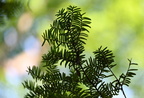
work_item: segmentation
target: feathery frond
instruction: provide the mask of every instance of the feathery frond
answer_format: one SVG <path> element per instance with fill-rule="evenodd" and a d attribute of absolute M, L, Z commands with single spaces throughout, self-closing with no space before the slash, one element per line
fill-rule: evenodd
<path fill-rule="evenodd" d="M 88 28 L 90 28 L 91 19 L 87 17 L 85 17 L 85 13 L 81 13 L 81 9 L 76 6 L 70 6 L 66 8 L 68 9 L 63 9 L 59 10 L 55 17 L 57 17 L 50 26 L 50 29 L 46 30 L 45 31 L 42 36 L 44 40 L 42 46 L 47 42 L 49 43 L 51 47 L 50 51 L 42 56 L 42 60 L 43 64 L 42 68 L 40 67 L 36 67 L 28 68 L 28 74 L 30 74 L 35 82 L 29 81 L 24 81 L 23 86 L 29 90 L 29 93 L 27 93 L 26 98 L 82 98 L 111 98 L 116 95 L 118 95 L 121 90 L 123 94 L 125 98 L 126 98 L 126 95 L 123 88 L 123 84 L 129 86 L 131 78 L 135 75 L 135 71 L 138 69 L 132 69 L 131 66 L 136 65 L 138 64 L 132 63 L 130 59 L 129 61 L 129 65 L 126 74 L 122 73 L 118 78 L 112 70 L 112 68 L 116 66 L 116 64 L 114 64 L 114 58 L 113 53 L 109 49 L 100 47 L 96 51 L 92 52 L 94 53 L 94 58 L 90 57 L 86 60 L 84 52 L 85 51 L 84 44 L 86 44 L 86 40 L 88 36 Z M 61 73 L 57 67 L 59 64 L 69 68 L 71 74 L 67 75 L 65 73 Z M 109 78 L 110 77 L 114 77 L 115 79 L 110 82 L 106 83 L 105 78 Z M 83 89 L 79 86 L 79 82 L 80 83 L 84 84 L 87 88 Z"/>

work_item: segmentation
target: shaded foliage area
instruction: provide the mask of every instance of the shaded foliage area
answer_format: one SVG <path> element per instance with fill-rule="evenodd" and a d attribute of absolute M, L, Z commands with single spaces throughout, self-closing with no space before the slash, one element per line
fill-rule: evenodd
<path fill-rule="evenodd" d="M 129 61 L 129 65 L 127 70 L 126 73 L 122 73 L 118 78 L 112 70 L 112 68 L 116 66 L 116 64 L 114 64 L 114 58 L 113 53 L 109 49 L 100 47 L 101 48 L 99 48 L 93 52 L 94 56 L 95 57 L 90 57 L 87 59 L 84 53 L 85 49 L 84 44 L 86 44 L 86 40 L 88 36 L 88 28 L 90 28 L 91 19 L 87 17 L 85 17 L 85 13 L 81 13 L 81 9 L 76 6 L 70 6 L 66 8 L 68 9 L 63 9 L 59 10 L 55 17 L 57 17 L 50 26 L 50 29 L 46 30 L 45 31 L 42 36 L 44 40 L 43 45 L 47 42 L 49 43 L 51 47 L 50 51 L 46 54 L 43 55 L 42 58 L 43 65 L 39 67 L 33 66 L 32 68 L 28 67 L 28 74 L 32 75 L 33 80 L 27 80 L 23 82 L 23 86 L 29 90 L 30 91 L 26 94 L 25 98 L 96 98 L 100 97 L 105 98 L 111 98 L 116 95 L 118 95 L 121 90 L 123 94 L 125 98 L 126 98 L 126 95 L 123 88 L 124 85 L 129 86 L 131 79 L 135 74 L 136 69 L 132 69 L 131 66 L 137 65 L 136 63 L 132 63 L 131 60 L 127 60 Z M 71 74 L 67 75 L 65 73 L 61 73 L 57 67 L 59 64 L 64 65 L 70 69 L 70 73 Z M 109 78 L 110 77 L 115 77 L 113 78 L 115 79 L 110 82 L 105 81 L 105 78 Z M 87 88 L 88 89 L 84 89 L 79 86 L 79 84 L 84 84 Z"/>
<path fill-rule="evenodd" d="M 22 3 L 20 1 L 16 0 L 14 0 L 7 2 L 3 0 L 0 0 L 0 26 L 4 24 L 6 20 L 15 16 L 16 18 L 17 13 L 18 13 L 22 10 L 23 6 L 22 8 Z"/>

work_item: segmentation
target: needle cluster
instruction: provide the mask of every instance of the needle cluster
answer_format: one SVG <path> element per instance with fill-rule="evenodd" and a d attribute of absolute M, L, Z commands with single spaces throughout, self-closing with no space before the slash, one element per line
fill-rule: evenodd
<path fill-rule="evenodd" d="M 76 6 L 68 6 L 67 9 L 62 9 L 57 12 L 56 17 L 57 17 L 50 26 L 50 29 L 46 30 L 45 31 L 42 36 L 44 40 L 43 45 L 47 42 L 49 43 L 51 47 L 50 51 L 42 56 L 42 67 L 38 67 L 34 66 L 32 68 L 28 67 L 28 74 L 32 75 L 33 80 L 27 80 L 23 82 L 23 86 L 29 90 L 30 91 L 26 94 L 25 98 L 111 98 L 116 95 L 118 95 L 121 90 L 123 94 L 125 98 L 126 98 L 126 95 L 123 88 L 124 85 L 129 86 L 131 79 L 135 74 L 136 69 L 132 69 L 131 66 L 137 65 L 136 63 L 132 63 L 131 60 L 127 60 L 129 61 L 129 65 L 127 70 L 126 73 L 122 73 L 119 77 L 116 76 L 112 69 L 117 65 L 115 64 L 114 63 L 114 58 L 113 53 L 109 49 L 100 47 L 101 48 L 99 48 L 93 52 L 94 56 L 95 57 L 89 57 L 88 59 L 86 58 L 84 53 L 85 49 L 84 44 L 86 44 L 86 40 L 88 36 L 88 28 L 90 28 L 91 19 L 85 16 L 85 13 L 81 13 L 81 9 Z M 68 75 L 64 74 L 66 73 L 61 73 L 58 68 L 59 64 L 61 65 L 65 65 L 65 67 L 69 68 L 70 72 L 70 74 Z M 110 77 L 115 77 L 113 78 L 115 79 L 110 82 L 106 82 L 105 79 Z M 86 86 L 86 89 L 84 89 L 79 85 L 82 84 Z"/>

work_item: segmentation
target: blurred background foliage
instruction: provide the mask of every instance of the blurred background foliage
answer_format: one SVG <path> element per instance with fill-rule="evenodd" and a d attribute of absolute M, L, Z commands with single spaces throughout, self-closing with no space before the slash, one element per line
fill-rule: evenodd
<path fill-rule="evenodd" d="M 144 55 L 144 0 L 20 0 L 22 1 L 14 0 L 0 0 L 0 98 L 19 98 L 23 97 L 26 91 L 22 86 L 21 82 L 27 78 L 29 78 L 26 72 L 27 67 L 35 65 L 38 66 L 40 63 L 42 54 L 46 53 L 49 48 L 48 44 L 42 47 L 41 46 L 43 40 L 41 36 L 44 30 L 47 30 L 49 26 L 55 18 L 54 16 L 59 9 L 64 8 L 70 5 L 75 5 L 82 8 L 83 12 L 87 13 L 86 15 L 92 19 L 92 23 L 86 47 L 85 45 L 87 56 L 90 56 L 92 51 L 96 49 L 101 46 L 107 47 L 114 52 L 116 62 L 118 66 L 114 69 L 117 73 L 118 76 L 120 72 L 124 72 L 128 66 L 128 62 L 127 58 L 132 58 L 134 63 L 135 62 L 139 64 L 138 68 L 139 70 L 137 73 L 136 77 L 133 78 L 130 88 L 125 87 L 128 98 L 143 98 L 144 90 L 143 81 L 144 83 L 144 59 L 143 61 Z M 62 66 L 61 69 L 66 70 L 62 68 Z"/>

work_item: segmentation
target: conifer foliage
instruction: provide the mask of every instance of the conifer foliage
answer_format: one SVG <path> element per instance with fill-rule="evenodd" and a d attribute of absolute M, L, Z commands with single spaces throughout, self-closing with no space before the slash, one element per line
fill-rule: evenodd
<path fill-rule="evenodd" d="M 62 9 L 57 12 L 56 17 L 57 17 L 50 26 L 50 29 L 46 30 L 45 31 L 42 36 L 44 40 L 43 45 L 47 42 L 49 43 L 51 47 L 50 51 L 46 54 L 43 55 L 42 58 L 43 65 L 38 67 L 34 66 L 32 68 L 28 67 L 28 74 L 32 75 L 33 80 L 27 80 L 22 83 L 24 87 L 28 89 L 29 91 L 25 96 L 25 98 L 111 98 L 116 95 L 118 95 L 121 90 L 123 94 L 125 98 L 126 98 L 126 95 L 123 88 L 124 85 L 129 86 L 131 79 L 135 74 L 136 69 L 132 69 L 131 66 L 137 65 L 136 63 L 132 63 L 130 59 L 129 61 L 129 65 L 127 70 L 125 74 L 123 72 L 118 78 L 112 70 L 112 68 L 116 66 L 116 64 L 114 64 L 114 58 L 113 53 L 109 49 L 100 47 L 101 48 L 99 48 L 93 52 L 94 56 L 95 57 L 89 57 L 87 60 L 84 53 L 85 50 L 84 45 L 86 40 L 88 36 L 88 28 L 90 28 L 91 19 L 87 17 L 85 17 L 85 13 L 81 13 L 81 9 L 76 6 L 68 6 L 67 9 Z M 65 74 L 67 73 L 61 73 L 57 67 L 59 65 L 65 65 L 65 67 L 69 68 L 71 74 L 67 75 Z M 106 82 L 105 79 L 110 77 L 115 77 L 113 78 L 115 79 L 110 82 Z M 86 85 L 87 89 L 80 88 L 80 84 Z"/>

